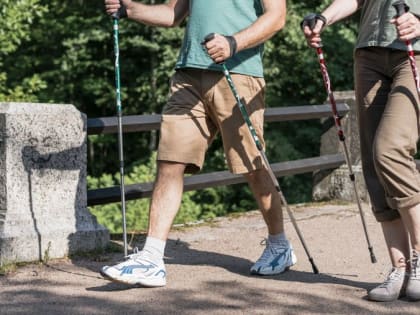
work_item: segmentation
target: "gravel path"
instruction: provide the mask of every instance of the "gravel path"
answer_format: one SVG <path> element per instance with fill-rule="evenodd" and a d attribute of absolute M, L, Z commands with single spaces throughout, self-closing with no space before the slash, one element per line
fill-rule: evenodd
<path fill-rule="evenodd" d="M 292 269 L 281 275 L 269 277 L 250 276 L 249 269 L 264 249 L 261 243 L 267 232 L 258 212 L 254 211 L 238 216 L 218 219 L 210 224 L 190 226 L 172 231 L 168 242 L 166 262 L 169 284 L 163 288 L 148 288 L 130 287 L 105 281 L 97 272 L 103 264 L 113 264 L 121 258 L 122 253 L 111 253 L 99 256 L 52 261 L 46 265 L 32 264 L 18 268 L 16 272 L 0 278 L 0 314 L 229 314 L 420 314 L 420 302 L 410 302 L 404 299 L 391 303 L 374 303 L 366 300 L 366 292 L 382 280 L 388 270 L 388 258 L 380 228 L 372 216 L 368 204 L 364 206 L 370 237 L 378 262 L 371 264 L 360 218 L 355 205 L 307 204 L 292 207 L 309 250 L 320 272 L 315 275 L 290 221 L 286 219 L 286 230 L 298 257 L 298 262 Z M 134 245 L 141 246 L 142 237 L 133 240 Z"/>

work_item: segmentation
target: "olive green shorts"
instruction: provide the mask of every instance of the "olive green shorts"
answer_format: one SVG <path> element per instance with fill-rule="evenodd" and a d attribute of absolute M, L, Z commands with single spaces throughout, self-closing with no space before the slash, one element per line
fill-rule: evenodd
<path fill-rule="evenodd" d="M 222 72 L 189 68 L 176 71 L 171 80 L 170 97 L 163 111 L 158 152 L 158 160 L 183 163 L 187 164 L 186 172 L 191 173 L 199 171 L 203 167 L 205 153 L 217 134 L 221 134 L 227 165 L 232 173 L 240 174 L 247 173 L 263 167 L 263 163 L 258 150 L 247 126 L 242 116 L 233 94 Z M 264 145 L 263 134 L 265 80 L 261 78 L 231 73 L 232 78 L 238 93 L 244 104 L 253 126 L 262 144 Z"/>

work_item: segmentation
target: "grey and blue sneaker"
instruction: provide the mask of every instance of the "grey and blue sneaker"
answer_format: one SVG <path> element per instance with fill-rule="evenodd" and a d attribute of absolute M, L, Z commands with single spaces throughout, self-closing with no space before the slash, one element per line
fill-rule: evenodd
<path fill-rule="evenodd" d="M 292 247 L 288 241 L 285 241 L 280 244 L 275 244 L 277 245 L 270 244 L 269 240 L 266 240 L 266 247 L 263 252 L 261 256 L 251 268 L 250 270 L 251 274 L 264 275 L 273 275 L 282 273 L 290 267 L 296 264 L 297 260 Z"/>
<path fill-rule="evenodd" d="M 166 285 L 166 272 L 164 263 L 162 258 L 157 260 L 152 257 L 150 253 L 143 251 L 134 251 L 136 252 L 128 256 L 127 255 L 127 260 L 116 265 L 112 266 L 105 266 L 100 270 L 101 275 L 110 280 L 113 281 L 131 285 L 140 285 L 148 287 L 158 287 Z"/>

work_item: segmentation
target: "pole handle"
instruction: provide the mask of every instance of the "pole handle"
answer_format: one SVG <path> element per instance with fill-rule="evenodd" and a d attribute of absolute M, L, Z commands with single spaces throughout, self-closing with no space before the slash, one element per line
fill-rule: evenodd
<path fill-rule="evenodd" d="M 206 45 L 205 44 L 213 39 L 214 39 L 215 35 L 215 33 L 210 33 L 206 35 L 204 39 L 201 43 L 202 45 Z"/>
<path fill-rule="evenodd" d="M 202 46 L 203 44 L 203 46 L 208 42 L 214 39 L 215 35 L 215 33 L 210 33 L 206 35 L 201 43 Z M 225 63 L 225 61 L 222 61 L 215 64 L 224 65 Z M 202 48 L 205 49 L 205 47 Z"/>
<path fill-rule="evenodd" d="M 326 25 L 327 21 L 327 19 L 321 14 L 313 13 L 309 13 L 311 14 L 306 15 L 300 24 L 302 31 L 306 25 L 307 26 L 312 30 L 314 29 L 318 21 L 319 20 L 323 22 L 323 27 Z"/>
<path fill-rule="evenodd" d="M 399 17 L 404 14 L 404 13 L 409 12 L 410 7 L 406 4 L 404 0 L 400 0 L 392 4 L 395 9 L 397 12 L 397 17 Z"/>
<path fill-rule="evenodd" d="M 127 17 L 127 9 L 124 5 L 121 0 L 120 1 L 120 6 L 118 10 L 118 11 L 115 12 L 110 16 L 114 19 L 118 20 Z"/>

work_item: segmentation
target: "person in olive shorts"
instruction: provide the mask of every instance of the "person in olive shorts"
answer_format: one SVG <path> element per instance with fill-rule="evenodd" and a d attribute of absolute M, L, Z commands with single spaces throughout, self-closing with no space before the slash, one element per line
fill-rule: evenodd
<path fill-rule="evenodd" d="M 411 40 L 415 51 L 415 59 L 420 65 L 420 23 L 419 19 L 420 1 L 416 0 L 405 1 L 410 8 L 409 12 L 397 17 L 393 4 L 397 0 L 335 0 L 319 17 L 317 24 L 313 30 L 306 26 L 304 32 L 310 47 L 317 47 L 320 42 L 320 33 L 325 26 L 330 25 L 348 16 L 361 9 L 361 19 L 354 57 L 355 90 L 359 123 L 361 154 L 364 177 L 370 197 L 374 215 L 381 224 L 392 265 L 390 272 L 384 282 L 368 293 L 368 299 L 376 301 L 391 301 L 405 295 L 412 300 L 420 300 L 420 176 L 413 157 L 417 151 L 420 130 L 419 121 L 419 98 L 408 56 L 405 41 Z"/>
<path fill-rule="evenodd" d="M 142 250 L 129 256 L 127 260 L 114 266 L 104 266 L 100 274 L 115 281 L 153 287 L 166 285 L 166 272 L 163 260 L 165 244 L 173 221 L 181 202 L 184 173 L 194 173 L 202 168 L 206 151 L 216 135 L 220 133 L 228 166 L 231 172 L 245 176 L 256 199 L 268 229 L 267 245 L 262 255 L 251 268 L 251 273 L 264 275 L 279 274 L 297 262 L 292 247 L 285 235 L 280 197 L 271 180 L 253 140 L 237 106 L 233 95 L 218 63 L 225 61 L 240 95 L 244 98 L 251 121 L 263 144 L 264 91 L 265 87 L 262 62 L 263 44 L 285 25 L 286 0 L 170 0 L 164 4 L 148 5 L 129 0 L 122 0 L 122 8 L 130 20 L 154 26 L 169 27 L 177 26 L 188 16 L 184 38 L 170 86 L 170 97 L 163 111 L 158 152 L 158 170 L 150 207 L 149 227 L 146 241 Z M 104 0 L 108 15 L 120 10 L 120 0 Z M 213 39 L 203 44 L 203 40 L 210 32 L 215 34 Z"/>

